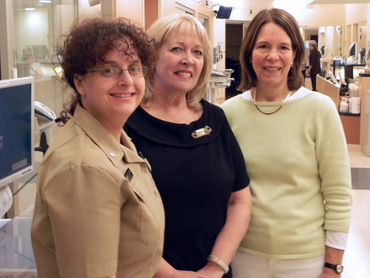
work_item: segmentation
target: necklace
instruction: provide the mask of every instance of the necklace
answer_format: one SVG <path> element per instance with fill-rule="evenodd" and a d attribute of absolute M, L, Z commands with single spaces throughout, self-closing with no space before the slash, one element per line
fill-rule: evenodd
<path fill-rule="evenodd" d="M 280 110 L 284 105 L 287 99 L 290 97 L 291 92 L 290 90 L 283 102 L 282 101 L 280 105 L 275 111 L 269 112 L 265 112 L 260 109 L 257 105 L 256 96 L 256 90 L 254 87 L 253 93 L 254 91 L 254 96 L 253 98 L 255 107 L 256 107 L 258 111 L 265 115 L 270 115 L 274 114 Z"/>

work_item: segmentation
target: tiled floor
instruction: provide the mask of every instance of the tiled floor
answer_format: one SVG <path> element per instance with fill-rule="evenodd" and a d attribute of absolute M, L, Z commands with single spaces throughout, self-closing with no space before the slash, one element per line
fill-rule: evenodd
<path fill-rule="evenodd" d="M 352 185 L 353 189 L 352 194 L 353 198 L 352 217 L 351 226 L 346 250 L 343 263 L 345 270 L 341 278 L 369 278 L 370 254 L 370 157 L 365 156 L 360 149 L 359 146 L 349 145 L 349 152 L 352 175 Z"/>

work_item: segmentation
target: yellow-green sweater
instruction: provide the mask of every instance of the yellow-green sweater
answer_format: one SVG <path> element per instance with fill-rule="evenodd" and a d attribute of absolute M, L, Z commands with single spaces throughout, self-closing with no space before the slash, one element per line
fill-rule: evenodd
<path fill-rule="evenodd" d="M 257 110 L 252 101 L 248 101 L 240 95 L 226 101 L 222 106 L 244 155 L 252 193 L 252 218 L 247 232 L 240 246 L 240 250 L 263 257 L 282 259 L 309 258 L 325 254 L 325 230 L 341 232 L 348 232 L 350 223 L 351 193 L 351 181 L 349 161 L 344 132 L 336 107 L 330 98 L 319 93 L 309 91 L 307 95 L 286 102 L 282 109 L 273 115 L 264 115 Z M 276 110 L 280 103 L 266 103 L 258 102 L 258 106 L 265 112 Z M 299 90 L 308 90 L 303 87 Z"/>

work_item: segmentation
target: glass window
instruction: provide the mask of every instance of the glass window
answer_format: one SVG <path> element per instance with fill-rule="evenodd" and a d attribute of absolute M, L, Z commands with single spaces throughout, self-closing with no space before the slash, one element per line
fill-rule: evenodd
<path fill-rule="evenodd" d="M 77 17 L 77 0 L 13 0 L 14 40 L 14 67 L 17 71 L 17 76 L 22 77 L 31 75 L 35 77 L 35 99 L 41 102 L 57 113 L 61 112 L 65 96 L 66 86 L 58 80 L 56 73 L 61 69 L 57 66 L 58 58 L 56 55 L 58 48 L 58 42 L 62 34 L 69 30 L 70 26 Z"/>

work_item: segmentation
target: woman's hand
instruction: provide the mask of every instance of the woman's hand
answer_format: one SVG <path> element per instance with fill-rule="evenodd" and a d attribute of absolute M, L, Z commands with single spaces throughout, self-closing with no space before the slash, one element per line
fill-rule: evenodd
<path fill-rule="evenodd" d="M 212 262 L 208 262 L 208 264 L 198 271 L 197 270 L 197 274 L 202 274 L 206 276 L 198 276 L 201 277 L 207 277 L 218 278 L 222 278 L 224 275 L 225 274 L 223 270 L 216 264 Z"/>
<path fill-rule="evenodd" d="M 319 278 L 341 278 L 341 274 L 339 274 L 332 272 L 334 273 L 325 272 L 325 269 L 324 271 Z"/>
<path fill-rule="evenodd" d="M 250 188 L 248 187 L 232 193 L 229 202 L 226 221 L 224 226 L 218 235 L 212 250 L 211 254 L 223 260 L 226 265 L 230 264 L 241 241 L 246 232 L 250 219 L 252 202 Z M 201 269 L 197 273 L 205 274 L 213 278 L 221 278 L 225 274 L 223 269 L 219 265 L 209 260 L 208 263 Z"/>
<path fill-rule="evenodd" d="M 344 254 L 344 250 L 337 249 L 327 246 L 326 245 L 326 250 L 325 261 L 335 265 L 341 263 L 343 259 Z M 341 278 L 341 274 L 336 272 L 335 270 L 325 267 L 324 267 L 321 275 L 320 278 Z"/>
<path fill-rule="evenodd" d="M 192 271 L 178 270 L 171 266 L 167 261 L 162 258 L 159 265 L 158 269 L 154 277 L 155 278 L 218 278 L 218 276 L 208 276 L 208 274 L 207 273 L 197 272 Z"/>
<path fill-rule="evenodd" d="M 165 277 L 168 278 L 214 278 L 223 277 L 221 276 L 209 276 L 203 273 L 201 273 L 197 272 L 189 271 L 176 270 L 172 272 L 171 275 Z"/>

